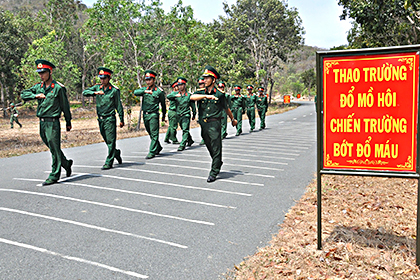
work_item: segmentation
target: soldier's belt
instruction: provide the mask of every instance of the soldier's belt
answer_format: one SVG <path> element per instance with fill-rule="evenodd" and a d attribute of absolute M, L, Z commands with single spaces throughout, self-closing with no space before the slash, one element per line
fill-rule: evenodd
<path fill-rule="evenodd" d="M 41 116 L 40 121 L 45 122 L 51 122 L 58 121 L 59 119 L 59 117 L 53 117 L 55 118 L 49 117 L 42 117 Z"/>
<path fill-rule="evenodd" d="M 222 120 L 222 118 L 204 118 L 203 121 L 207 123 L 207 122 L 211 122 L 218 121 Z"/>
<path fill-rule="evenodd" d="M 106 119 L 110 117 L 114 116 L 114 114 L 109 114 L 111 115 L 98 116 L 98 119 Z"/>
<path fill-rule="evenodd" d="M 143 114 L 148 115 L 148 114 L 152 114 L 156 113 L 157 115 L 158 111 L 148 112 L 144 111 Z"/>

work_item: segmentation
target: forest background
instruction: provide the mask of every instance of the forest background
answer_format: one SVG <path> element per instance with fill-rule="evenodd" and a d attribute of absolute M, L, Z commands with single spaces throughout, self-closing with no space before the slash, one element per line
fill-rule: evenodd
<path fill-rule="evenodd" d="M 194 18 L 194 12 L 190 5 L 184 6 L 181 0 L 166 13 L 163 9 L 161 1 L 129 0 L 98 0 L 90 9 L 80 0 L 0 0 L 0 107 L 7 108 L 10 102 L 18 103 L 20 92 L 40 81 L 33 62 L 40 57 L 55 63 L 54 79 L 65 84 L 72 106 L 86 107 L 86 101 L 81 93 L 84 89 L 98 83 L 96 67 L 103 66 L 111 68 L 114 72 L 112 83 L 121 89 L 123 104 L 130 119 L 131 108 L 140 101 L 131 94 L 135 89 L 143 85 L 143 74 L 145 69 L 154 69 L 159 75 L 158 84 L 169 92 L 169 86 L 179 75 L 189 79 L 189 90 L 195 90 L 196 80 L 202 73 L 205 65 L 212 65 L 222 74 L 222 78 L 230 88 L 233 84 L 265 86 L 271 101 L 275 95 L 315 95 L 315 52 L 320 48 L 303 45 L 305 32 L 297 9 L 288 5 L 286 0 L 237 0 L 236 4 L 224 4 L 224 15 L 210 23 L 204 23 Z M 332 49 L 358 48 L 417 44 L 420 40 L 419 4 L 413 0 L 366 0 L 360 1 L 338 0 L 337 4 L 343 7 L 342 19 L 352 19 L 352 28 L 348 32 L 348 45 L 338 46 Z M 24 106 L 34 106 L 33 102 Z"/>

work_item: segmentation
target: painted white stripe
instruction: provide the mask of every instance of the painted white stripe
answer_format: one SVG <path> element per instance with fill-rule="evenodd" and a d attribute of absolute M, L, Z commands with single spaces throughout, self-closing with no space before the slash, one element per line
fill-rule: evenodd
<path fill-rule="evenodd" d="M 160 243 L 184 249 L 188 248 L 187 246 L 183 245 L 154 238 L 147 237 L 143 236 L 122 231 L 110 229 L 89 224 L 79 222 L 60 218 L 29 212 L 10 208 L 0 207 L 0 211 L 4 211 L 26 215 L 46 219 L 70 224 L 74 225 L 93 229 L 101 231 L 114 233 L 127 236 L 143 239 Z"/>
<path fill-rule="evenodd" d="M 164 164 L 148 162 L 147 165 L 161 166 L 164 167 L 174 167 L 187 169 L 191 169 L 208 171 L 208 168 L 204 168 L 193 166 L 174 165 L 168 164 Z M 233 173 L 233 174 L 249 176 L 258 177 L 275 178 L 275 176 L 271 175 L 258 174 L 254 173 L 245 172 L 237 171 L 224 171 L 224 170 L 220 172 L 223 173 Z M 131 161 L 125 161 L 123 162 L 130 163 L 137 163 L 139 162 Z"/>
<path fill-rule="evenodd" d="M 237 207 L 232 206 L 228 206 L 211 203 L 204 202 L 200 201 L 196 201 L 178 198 L 145 193 L 126 190 L 117 189 L 92 185 L 80 183 L 67 182 L 63 182 L 63 184 L 79 186 L 90 188 L 105 190 L 124 193 L 132 194 L 150 197 L 169 200 L 177 201 L 182 202 L 202 205 L 215 207 L 232 209 L 236 209 Z"/>
<path fill-rule="evenodd" d="M 274 148 L 267 147 L 264 144 L 260 146 L 258 145 L 250 146 L 244 147 L 246 146 L 242 146 L 240 150 L 242 151 L 246 150 L 248 152 L 261 151 L 259 150 L 265 151 L 269 150 L 272 154 L 276 154 L 282 151 L 293 152 L 306 152 L 301 150 L 307 150 L 310 148 L 303 148 L 299 149 L 295 146 L 291 147 L 278 147 L 278 146 Z M 224 146 L 228 146 L 227 150 L 231 150 L 232 148 L 236 148 L 239 146 L 237 145 L 230 145 L 228 144 Z M 254 150 L 249 150 L 250 148 L 254 148 Z"/>
<path fill-rule="evenodd" d="M 31 245 L 0 238 L 0 242 L 11 245 L 28 249 L 34 250 L 42 253 L 60 257 L 66 259 L 91 265 L 103 268 L 112 271 L 124 274 L 138 278 L 142 279 L 146 279 L 149 277 L 135 272 L 129 271 L 124 270 L 107 265 L 87 260 L 81 258 L 64 255 L 59 253 L 42 248 Z"/>
<path fill-rule="evenodd" d="M 229 165 L 237 167 L 245 167 L 254 169 L 258 168 L 259 169 L 273 170 L 278 171 L 284 171 L 283 169 L 279 169 L 275 168 L 255 166 L 246 165 L 232 164 L 224 163 L 224 165 Z M 172 158 L 169 160 L 174 161 L 191 162 L 208 164 L 209 163 L 208 161 L 204 161 L 190 160 L 184 159 Z M 165 160 L 165 158 L 156 157 L 154 160 Z M 138 156 L 124 156 L 127 157 L 132 157 L 136 158 Z M 288 165 L 287 163 L 284 165 Z"/>
<path fill-rule="evenodd" d="M 183 185 L 173 183 L 169 183 L 156 181 L 140 179 L 136 178 L 132 178 L 116 176 L 111 175 L 101 174 L 84 173 L 85 175 L 92 176 L 110 178 L 121 180 L 133 181 L 140 182 L 155 184 L 162 185 L 173 186 L 183 188 L 201 190 L 213 192 L 217 192 L 230 194 L 246 196 L 252 196 L 252 194 L 242 193 L 238 192 L 234 192 L 222 190 L 206 188 L 205 188 Z"/>
<path fill-rule="evenodd" d="M 228 157 L 224 156 L 224 159 L 235 160 L 241 161 L 245 161 L 249 162 L 250 160 L 253 162 L 257 162 L 273 164 L 286 165 L 288 164 L 269 160 L 257 160 L 246 158 L 238 158 Z M 185 156 L 200 157 L 202 158 L 203 156 L 199 154 L 185 153 L 181 153 L 176 155 Z M 296 160 L 294 158 L 290 158 L 278 157 L 273 156 L 269 158 L 275 159 L 294 160 Z M 235 153 L 223 152 L 224 155 L 229 154 L 234 155 L 238 155 L 238 153 Z M 244 156 L 248 157 L 248 153 Z"/>
<path fill-rule="evenodd" d="M 239 140 L 235 140 L 235 142 L 255 143 L 259 145 L 264 145 L 264 143 L 274 143 L 276 144 L 280 142 L 290 141 L 294 143 L 305 144 L 309 146 L 312 146 L 315 141 L 316 143 L 316 140 L 312 138 L 311 139 L 307 138 L 308 139 L 297 138 L 286 136 L 279 136 L 281 137 L 265 138 L 260 138 L 262 139 L 256 138 L 247 139 L 244 141 Z"/>
<path fill-rule="evenodd" d="M 188 222 L 200 224 L 210 225 L 214 226 L 214 223 L 203 221 L 184 218 L 168 215 L 156 213 L 148 211 L 144 211 L 142 210 L 119 206 L 115 205 L 92 201 L 62 196 L 44 193 L 40 193 L 21 190 L 7 189 L 0 189 L 0 191 L 20 193 L 33 195 L 49 197 L 66 200 L 73 201 L 95 205 L 127 211 L 139 213 L 149 215 L 165 218 L 173 219 Z"/>
<path fill-rule="evenodd" d="M 253 153 L 253 152 L 257 153 L 257 156 L 261 154 L 277 155 L 278 154 L 285 155 L 296 156 L 300 156 L 300 154 L 296 153 L 285 152 L 281 152 L 277 151 L 274 153 L 270 150 L 265 152 L 258 149 L 258 151 L 247 151 L 247 153 Z M 239 153 L 243 152 L 243 148 L 236 148 L 230 147 L 228 150 L 230 151 L 228 152 L 223 151 L 223 154 L 228 153 L 232 151 L 238 151 Z M 291 149 L 287 149 L 285 150 L 289 150 Z M 236 153 L 235 153 L 233 154 L 238 154 Z"/>
<path fill-rule="evenodd" d="M 201 179 L 206 181 L 207 177 L 203 177 L 185 174 L 183 174 L 164 172 L 151 170 L 137 169 L 131 168 L 119 167 L 118 170 L 122 170 L 140 172 L 158 174 L 173 176 L 183 177 Z M 264 184 L 247 182 L 237 181 L 226 179 L 221 179 L 223 178 L 217 180 L 227 182 L 238 184 L 249 185 L 260 186 L 264 186 Z M 99 166 L 77 165 L 76 165 L 73 166 L 75 167 L 94 168 L 96 169 L 101 167 Z"/>
<path fill-rule="evenodd" d="M 280 140 L 275 141 L 276 144 L 265 144 L 267 143 L 262 144 L 261 143 L 261 142 L 252 143 L 249 141 L 247 141 L 235 140 L 235 144 L 237 142 L 236 146 L 239 145 L 243 148 L 250 146 L 254 148 L 259 149 L 260 147 L 260 145 L 264 146 L 265 148 L 269 147 L 275 150 L 278 148 L 283 148 L 278 146 L 293 146 L 293 149 L 302 149 L 306 150 L 310 148 L 312 146 L 309 146 L 293 143 L 282 141 L 278 141 Z"/>

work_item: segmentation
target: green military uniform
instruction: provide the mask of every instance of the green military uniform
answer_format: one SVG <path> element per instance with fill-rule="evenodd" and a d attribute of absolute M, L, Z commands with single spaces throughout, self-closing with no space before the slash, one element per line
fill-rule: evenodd
<path fill-rule="evenodd" d="M 96 106 L 100 131 L 101 134 L 108 148 L 108 155 L 102 169 L 108 169 L 113 167 L 114 157 L 121 164 L 122 162 L 120 149 L 116 149 L 117 130 L 116 132 L 116 120 L 115 111 L 117 110 L 121 123 L 124 123 L 124 112 L 120 97 L 120 90 L 110 83 L 105 87 L 100 84 L 95 85 L 83 91 L 83 96 L 96 96 Z M 99 77 L 103 78 L 107 76 L 110 77 L 113 72 L 108 68 L 100 67 L 98 69 Z M 98 92 L 103 90 L 104 94 L 94 94 Z"/>
<path fill-rule="evenodd" d="M 10 109 L 10 123 L 12 130 L 13 128 L 13 123 L 16 122 L 21 128 L 22 126 L 23 125 L 19 122 L 18 117 L 18 111 L 14 105 L 14 103 L 11 103 L 10 106 L 9 111 Z"/>
<path fill-rule="evenodd" d="M 134 95 L 139 96 L 143 96 L 142 108 L 145 127 L 150 136 L 151 141 L 149 149 L 149 153 L 146 158 L 149 159 L 159 154 L 162 149 L 162 147 L 159 141 L 159 102 L 162 108 L 163 120 L 166 113 L 165 94 L 160 88 L 154 86 L 150 88 L 148 87 L 143 87 L 134 91 Z M 157 74 L 150 70 L 145 70 L 145 78 L 155 78 Z"/>
<path fill-rule="evenodd" d="M 238 122 L 237 127 L 236 126 L 237 130 L 236 136 L 239 136 L 242 132 L 242 114 L 244 114 L 245 106 L 245 99 L 240 93 L 230 96 L 230 108 L 234 117 Z M 242 87 L 238 85 L 234 86 L 235 91 L 239 90 L 240 91 Z"/>
<path fill-rule="evenodd" d="M 221 129 L 222 111 L 227 110 L 227 103 L 225 94 L 214 88 L 210 93 L 205 89 L 195 92 L 197 94 L 215 95 L 218 99 L 214 100 L 202 99 L 204 100 L 197 101 L 198 107 L 199 123 L 201 127 L 201 135 L 205 142 L 205 144 L 212 158 L 211 170 L 209 176 L 208 182 L 213 182 L 219 173 L 222 165 L 222 142 Z M 210 66 L 206 66 L 203 76 L 212 76 L 217 80 L 220 76 L 214 68 Z M 213 178 L 209 180 L 211 176 Z"/>
<path fill-rule="evenodd" d="M 255 94 L 251 93 L 250 95 L 248 91 L 248 95 L 245 96 L 246 110 L 250 126 L 250 132 L 252 132 L 255 128 L 255 109 L 257 96 Z M 248 90 L 252 90 L 253 88 L 253 86 L 252 85 L 248 85 L 247 88 Z"/>
<path fill-rule="evenodd" d="M 225 139 L 227 136 L 227 115 L 226 111 L 223 110 L 222 115 L 223 113 L 223 117 L 221 125 L 222 126 L 221 130 L 222 135 L 222 139 Z M 228 106 L 229 108 L 230 101 L 230 97 L 229 95 L 225 93 L 224 89 L 226 86 L 226 84 L 224 82 L 220 81 L 218 83 L 218 90 L 225 94 L 227 101 Z"/>
<path fill-rule="evenodd" d="M 52 83 L 47 87 L 44 82 L 39 83 L 28 89 L 22 91 L 21 98 L 26 101 L 36 99 L 37 95 L 41 94 L 45 94 L 45 99 L 38 98 L 37 116 L 40 120 L 40 136 L 49 149 L 52 155 L 52 170 L 48 178 L 42 185 L 45 185 L 53 184 L 59 180 L 61 173 L 61 166 L 66 170 L 67 177 L 71 175 L 71 168 L 73 161 L 66 158 L 61 149 L 61 135 L 60 120 L 61 112 L 63 112 L 66 123 L 67 130 L 70 130 L 71 126 L 71 114 L 65 86 L 52 79 Z M 55 66 L 51 63 L 45 60 L 36 60 L 37 72 L 42 73 L 42 72 L 51 71 Z"/>
<path fill-rule="evenodd" d="M 203 77 L 199 77 L 197 81 L 199 86 L 199 90 L 204 89 L 205 87 L 204 83 L 204 79 Z M 202 139 L 200 143 L 200 145 L 205 145 L 204 139 Z"/>
<path fill-rule="evenodd" d="M 180 126 L 183 132 L 182 139 L 178 151 L 184 150 L 186 145 L 191 146 L 194 142 L 189 132 L 190 129 L 191 111 L 192 110 L 194 120 L 196 113 L 196 109 L 195 102 L 190 100 L 191 94 L 187 92 L 183 93 L 179 92 L 173 92 L 166 97 L 172 101 L 173 99 L 176 103 L 176 111 L 179 121 Z M 186 84 L 187 80 L 185 78 L 179 77 L 178 80 L 178 84 Z M 180 96 L 177 95 L 180 94 Z"/>
<path fill-rule="evenodd" d="M 257 106 L 258 113 L 260 117 L 260 130 L 265 128 L 266 127 L 265 122 L 265 117 L 268 106 L 268 101 L 267 97 L 264 93 L 264 89 L 263 87 L 259 87 L 258 89 L 259 93 L 257 96 L 256 104 Z"/>
<path fill-rule="evenodd" d="M 176 137 L 176 132 L 178 125 L 179 119 L 178 121 L 178 116 L 176 112 L 176 104 L 175 100 L 168 100 L 170 101 L 168 111 L 168 118 L 169 124 L 165 138 L 164 142 L 169 143 L 170 143 L 169 139 L 170 140 L 175 144 L 179 144 L 179 143 Z M 177 81 L 170 86 L 174 88 L 177 83 Z"/>

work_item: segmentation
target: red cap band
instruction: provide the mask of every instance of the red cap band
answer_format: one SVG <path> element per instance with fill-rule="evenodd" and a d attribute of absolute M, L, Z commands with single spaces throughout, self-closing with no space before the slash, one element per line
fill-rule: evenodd
<path fill-rule="evenodd" d="M 45 64 L 40 63 L 37 65 L 37 69 L 41 69 L 46 68 L 51 70 L 54 69 L 50 66 Z"/>
<path fill-rule="evenodd" d="M 111 76 L 111 73 L 108 72 L 103 70 L 100 70 L 99 73 L 99 75 L 106 75 Z"/>

